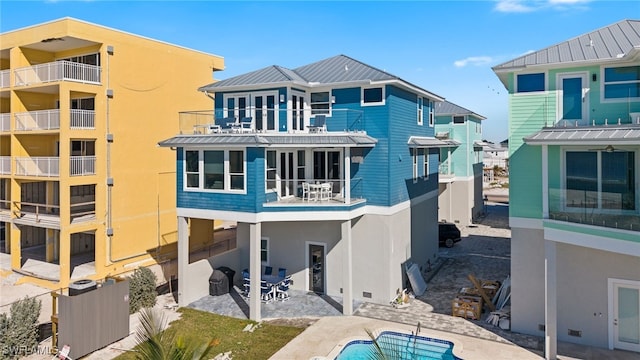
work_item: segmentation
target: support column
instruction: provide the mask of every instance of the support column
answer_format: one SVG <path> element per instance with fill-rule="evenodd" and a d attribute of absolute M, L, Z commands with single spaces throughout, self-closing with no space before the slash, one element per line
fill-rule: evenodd
<path fill-rule="evenodd" d="M 348 220 L 341 223 L 341 241 L 343 245 L 343 315 L 353 315 L 353 277 L 352 238 L 351 233 L 352 221 Z"/>
<path fill-rule="evenodd" d="M 249 224 L 249 245 L 250 257 L 249 255 L 250 289 L 249 303 L 250 313 L 250 320 L 257 321 L 257 322 L 261 321 L 261 301 L 260 297 L 261 271 L 261 223 L 257 223 L 253 224 Z"/>
<path fill-rule="evenodd" d="M 351 164 L 350 157 L 350 148 L 346 147 L 348 148 L 344 148 L 344 177 L 345 181 L 344 194 L 344 200 L 346 205 L 350 205 L 351 189 L 351 181 L 350 162 Z"/>
<path fill-rule="evenodd" d="M 557 359 L 557 295 L 556 262 L 556 243 L 553 241 L 545 240 L 545 360 L 553 360 Z"/>
<path fill-rule="evenodd" d="M 189 262 L 189 235 L 187 218 L 185 217 L 178 216 L 177 221 L 178 243 L 177 242 L 178 252 L 178 256 L 177 260 L 178 264 L 178 305 L 182 307 L 188 305 L 188 299 L 186 299 L 187 279 L 187 270 Z"/>
<path fill-rule="evenodd" d="M 542 210 L 543 214 L 542 215 L 543 219 L 549 219 L 549 201 L 548 178 L 548 145 L 543 145 L 541 150 L 542 154 L 541 153 L 542 159 L 542 167 L 541 171 L 542 177 Z"/>

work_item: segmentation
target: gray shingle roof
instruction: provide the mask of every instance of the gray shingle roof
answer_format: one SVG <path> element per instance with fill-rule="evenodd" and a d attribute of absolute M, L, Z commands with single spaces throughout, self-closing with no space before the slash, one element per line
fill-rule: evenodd
<path fill-rule="evenodd" d="M 235 88 L 287 83 L 304 85 L 308 87 L 313 87 L 343 83 L 359 83 L 393 81 L 423 93 L 436 100 L 443 100 L 444 98 L 408 82 L 398 77 L 344 55 L 339 55 L 296 68 L 292 70 L 275 65 L 220 81 L 199 88 L 200 91 L 216 91 L 231 90 Z"/>
<path fill-rule="evenodd" d="M 411 147 L 422 147 L 433 148 L 454 147 L 459 146 L 460 142 L 450 139 L 441 140 L 436 138 L 430 137 L 425 137 L 411 136 L 407 143 Z"/>
<path fill-rule="evenodd" d="M 640 50 L 640 20 L 623 20 L 618 22 L 535 52 L 524 55 L 515 59 L 493 67 L 496 72 L 525 67 L 578 62 L 614 60 Z"/>
<path fill-rule="evenodd" d="M 601 126 L 589 127 L 567 128 L 546 128 L 529 136 L 524 138 L 525 143 L 531 145 L 610 145 L 614 144 L 621 145 L 638 145 L 640 142 L 640 125 L 616 125 L 614 126 Z"/>
<path fill-rule="evenodd" d="M 280 146 L 310 147 L 319 146 L 367 147 L 374 147 L 378 140 L 363 133 L 337 133 L 315 134 L 292 134 L 280 135 L 275 133 L 273 134 L 223 134 L 201 135 L 179 135 L 159 142 L 158 145 L 162 147 L 180 147 L 191 146 L 195 147 L 218 146 L 222 145 L 243 147 L 248 146 L 258 147 L 275 145 Z"/>
<path fill-rule="evenodd" d="M 437 116 L 450 115 L 472 115 L 482 120 L 486 119 L 485 117 L 463 107 L 455 104 L 448 101 L 443 101 L 445 102 L 440 102 L 436 103 L 435 108 L 435 113 Z"/>

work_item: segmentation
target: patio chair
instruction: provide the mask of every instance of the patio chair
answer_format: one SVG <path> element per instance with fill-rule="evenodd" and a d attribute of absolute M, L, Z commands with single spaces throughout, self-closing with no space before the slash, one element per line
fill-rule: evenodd
<path fill-rule="evenodd" d="M 320 201 L 324 200 L 328 201 L 331 200 L 332 188 L 332 183 L 328 182 L 321 184 L 320 197 Z"/>
<path fill-rule="evenodd" d="M 279 268 L 278 271 L 278 276 L 284 278 L 286 277 L 286 268 Z"/>
<path fill-rule="evenodd" d="M 243 281 L 244 293 L 246 297 L 249 297 L 250 291 L 250 281 L 249 274 L 248 270 L 244 269 L 242 272 Z"/>
<path fill-rule="evenodd" d="M 261 298 L 262 302 L 266 303 L 270 303 L 274 298 L 274 291 L 273 286 L 269 285 L 266 281 L 262 280 L 261 283 Z"/>
<path fill-rule="evenodd" d="M 266 266 L 265 269 L 264 274 L 267 275 L 272 275 L 273 272 L 273 268 L 270 266 Z"/>
<path fill-rule="evenodd" d="M 240 120 L 240 132 L 243 133 L 248 133 L 253 132 L 253 128 L 252 123 L 253 125 L 252 117 L 245 117 Z"/>
<path fill-rule="evenodd" d="M 316 115 L 314 119 L 313 125 L 308 125 L 309 132 L 326 132 L 326 116 L 324 115 Z"/>
<path fill-rule="evenodd" d="M 290 299 L 290 297 L 288 293 L 289 287 L 291 280 L 291 276 L 287 276 L 283 282 L 279 285 L 277 286 L 276 291 L 276 299 L 281 301 L 285 301 Z"/>

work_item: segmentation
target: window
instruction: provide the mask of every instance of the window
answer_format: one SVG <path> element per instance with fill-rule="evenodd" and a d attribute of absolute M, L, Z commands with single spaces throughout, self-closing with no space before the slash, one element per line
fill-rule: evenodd
<path fill-rule="evenodd" d="M 94 54 L 85 55 L 69 57 L 69 58 L 60 59 L 60 61 L 68 61 L 76 63 L 99 66 L 100 64 L 100 56 L 99 52 Z"/>
<path fill-rule="evenodd" d="M 413 157 L 413 181 L 416 182 L 418 177 L 418 150 L 417 148 L 413 148 L 412 150 L 413 154 L 412 153 Z"/>
<path fill-rule="evenodd" d="M 517 75 L 517 91 L 515 91 L 519 93 L 526 92 L 530 92 L 545 91 L 545 73 L 535 73 L 533 74 L 523 74 Z"/>
<path fill-rule="evenodd" d="M 276 156 L 276 151 L 271 150 L 266 152 L 266 175 L 267 183 L 266 181 L 268 191 L 276 191 L 276 175 L 277 171 Z"/>
<path fill-rule="evenodd" d="M 635 153 L 626 151 L 607 152 L 603 151 L 592 151 L 586 152 L 568 151 L 565 156 L 566 162 L 565 186 L 566 190 L 566 207 L 582 208 L 628 210 L 636 210 L 635 177 Z"/>
<path fill-rule="evenodd" d="M 321 92 L 311 93 L 310 97 L 311 99 L 311 110 L 312 108 L 311 115 L 322 114 L 330 114 L 330 94 L 327 90 L 327 92 Z"/>
<path fill-rule="evenodd" d="M 430 149 L 426 148 L 422 151 L 424 151 L 424 157 L 423 172 L 424 170 L 423 177 L 424 179 L 428 179 L 429 177 L 429 150 Z"/>
<path fill-rule="evenodd" d="M 187 188 L 199 188 L 199 151 L 185 151 L 185 163 L 186 185 Z"/>
<path fill-rule="evenodd" d="M 385 101 L 384 96 L 384 87 L 377 87 L 373 88 L 362 88 L 362 99 L 361 106 L 378 105 L 384 105 Z"/>
<path fill-rule="evenodd" d="M 297 177 L 300 181 L 301 180 L 306 178 L 305 171 L 305 151 L 303 150 L 298 150 L 297 155 Z"/>
<path fill-rule="evenodd" d="M 185 188 L 194 189 L 225 191 L 241 191 L 245 190 L 245 166 L 244 151 L 240 150 L 206 150 L 202 151 L 190 150 L 185 150 Z"/>
<path fill-rule="evenodd" d="M 627 67 L 604 68 L 604 99 L 619 99 L 640 98 L 640 66 L 629 66 Z"/>
<path fill-rule="evenodd" d="M 268 265 L 269 263 L 269 238 L 261 238 L 261 244 L 260 251 L 261 261 L 264 265 Z"/>
<path fill-rule="evenodd" d="M 418 97 L 417 100 L 417 124 L 419 125 L 423 125 L 423 104 L 424 98 L 420 97 Z"/>
<path fill-rule="evenodd" d="M 432 127 L 434 126 L 435 122 L 435 103 L 432 101 L 428 101 L 429 111 L 429 126 Z"/>
<path fill-rule="evenodd" d="M 465 120 L 465 116 L 453 116 L 453 123 L 456 124 L 464 124 Z"/>
<path fill-rule="evenodd" d="M 95 103 L 94 98 L 80 98 L 76 99 L 71 99 L 70 108 L 72 109 L 91 110 L 95 110 Z"/>

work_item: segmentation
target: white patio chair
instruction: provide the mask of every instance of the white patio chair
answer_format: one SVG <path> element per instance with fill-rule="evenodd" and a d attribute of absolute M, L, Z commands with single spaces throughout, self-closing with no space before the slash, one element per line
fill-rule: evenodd
<path fill-rule="evenodd" d="M 327 201 L 331 200 L 332 188 L 332 183 L 328 182 L 326 183 L 322 183 L 320 189 L 320 200 L 323 201 Z"/>

